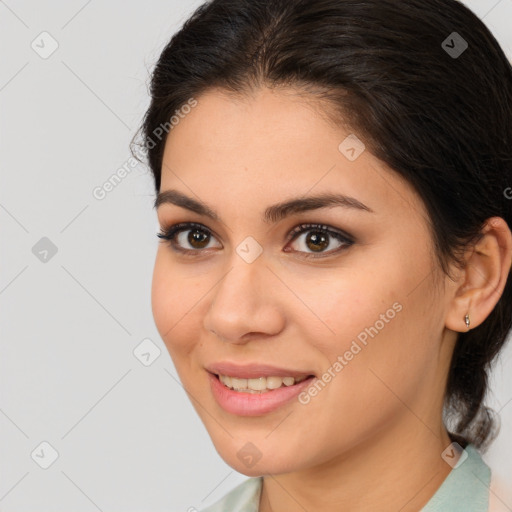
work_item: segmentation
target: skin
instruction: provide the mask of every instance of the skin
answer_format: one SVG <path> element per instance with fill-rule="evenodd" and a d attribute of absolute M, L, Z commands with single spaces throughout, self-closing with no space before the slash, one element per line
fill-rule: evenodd
<path fill-rule="evenodd" d="M 260 88 L 243 100 L 213 89 L 198 98 L 198 104 L 168 135 L 163 159 L 161 192 L 173 188 L 206 203 L 220 215 L 220 223 L 172 204 L 163 204 L 156 210 L 161 228 L 182 222 L 198 222 L 213 232 L 202 247 L 187 243 L 188 230 L 178 237 L 183 248 L 202 251 L 201 257 L 187 257 L 173 251 L 168 242 L 159 243 L 153 275 L 152 304 L 154 319 L 186 391 L 221 457 L 234 469 L 249 476 L 265 476 L 259 512 L 366 510 L 416 512 L 429 500 L 452 469 L 440 456 L 451 442 L 441 419 L 444 386 L 457 333 L 465 331 L 464 315 L 469 312 L 472 329 L 485 320 L 503 293 L 512 258 L 512 234 L 503 219 L 492 218 L 476 251 L 468 251 L 467 267 L 452 280 L 441 274 L 434 259 L 422 200 L 411 187 L 367 150 L 351 162 L 337 148 L 350 132 L 328 122 L 313 98 L 298 96 L 293 90 Z M 204 366 L 214 361 L 263 362 L 322 375 L 351 345 L 361 331 L 373 325 L 396 301 L 403 307 L 306 406 L 296 400 L 273 412 L 252 418 L 226 413 L 213 398 Z M 265 207 L 289 199 L 323 192 L 348 194 L 371 208 L 374 213 L 335 207 L 300 213 L 269 225 L 260 220 Z M 320 223 L 352 235 L 355 244 L 338 251 L 344 244 L 331 237 L 319 258 L 307 260 L 304 254 L 316 254 L 313 244 L 307 242 L 308 231 L 287 243 L 286 235 L 300 223 Z M 237 246 L 249 235 L 258 241 L 264 252 L 250 265 L 236 253 Z M 261 459 L 249 469 L 236 455 L 248 441 L 261 452 Z"/>

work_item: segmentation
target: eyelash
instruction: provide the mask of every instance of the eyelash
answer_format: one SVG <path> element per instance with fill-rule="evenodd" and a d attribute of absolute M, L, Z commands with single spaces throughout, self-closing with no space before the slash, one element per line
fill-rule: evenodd
<path fill-rule="evenodd" d="M 175 239 L 176 235 L 184 231 L 196 229 L 210 236 L 214 235 L 209 229 L 202 225 L 197 223 L 179 223 L 171 226 L 158 233 L 157 237 L 168 243 L 172 250 L 194 258 L 206 249 L 202 249 L 190 250 L 181 248 L 176 245 Z M 333 251 L 322 253 L 328 256 L 344 250 L 353 245 L 354 241 L 347 236 L 340 232 L 332 229 L 325 225 L 315 224 L 301 224 L 293 229 L 289 234 L 286 241 L 288 243 L 294 240 L 302 233 L 310 231 L 316 231 L 331 236 L 337 240 L 344 243 L 345 245 Z M 326 256 L 317 255 L 312 253 L 305 253 L 305 258 L 321 258 Z M 303 253 L 303 251 L 294 251 L 296 252 Z"/>

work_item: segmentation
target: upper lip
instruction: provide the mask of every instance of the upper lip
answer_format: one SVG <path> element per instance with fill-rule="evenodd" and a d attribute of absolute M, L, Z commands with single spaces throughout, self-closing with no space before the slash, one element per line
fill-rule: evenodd
<path fill-rule="evenodd" d="M 313 375 L 313 373 L 309 371 L 294 370 L 261 363 L 240 364 L 236 364 L 225 361 L 221 361 L 205 366 L 206 370 L 217 375 L 224 375 L 239 378 L 253 378 L 274 376 L 285 377 L 300 377 Z"/>

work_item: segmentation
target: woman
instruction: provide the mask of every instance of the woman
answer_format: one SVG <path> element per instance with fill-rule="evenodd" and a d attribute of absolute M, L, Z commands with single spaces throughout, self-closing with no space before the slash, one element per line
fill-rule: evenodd
<path fill-rule="evenodd" d="M 484 406 L 489 366 L 502 348 L 512 320 L 512 231 L 512 68 L 499 45 L 480 19 L 456 0 L 212 0 L 199 8 L 164 48 L 151 78 L 151 102 L 143 123 L 144 144 L 157 192 L 156 207 L 161 230 L 153 277 L 152 306 L 156 325 L 188 394 L 222 459 L 249 478 L 207 511 L 211 512 L 356 511 L 487 511 L 491 473 L 479 454 L 497 433 L 490 410 Z"/>

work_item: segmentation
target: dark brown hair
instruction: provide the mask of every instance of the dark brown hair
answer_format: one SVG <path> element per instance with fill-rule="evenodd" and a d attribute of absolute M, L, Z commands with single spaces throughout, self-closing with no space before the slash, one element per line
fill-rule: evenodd
<path fill-rule="evenodd" d="M 464 251 L 480 238 L 483 225 L 489 217 L 499 216 L 512 226 L 512 201 L 505 192 L 512 184 L 512 68 L 501 47 L 482 21 L 458 0 L 212 0 L 199 7 L 163 49 L 151 77 L 151 102 L 141 127 L 143 141 L 136 144 L 143 149 L 153 175 L 156 193 L 160 191 L 162 158 L 170 117 L 191 99 L 214 87 L 235 94 L 249 93 L 252 88 L 290 86 L 324 100 L 329 117 L 349 127 L 364 142 L 368 150 L 406 180 L 423 199 L 429 215 L 428 220 L 440 269 L 447 274 L 450 262 L 462 268 Z M 469 442 L 482 449 L 498 433 L 490 409 L 483 405 L 491 363 L 503 346 L 512 324 L 512 285 L 510 275 L 498 304 L 481 325 L 459 334 L 451 363 L 445 395 L 444 421 L 454 423 L 449 433 L 464 446 Z"/>

